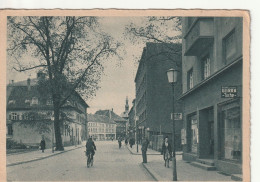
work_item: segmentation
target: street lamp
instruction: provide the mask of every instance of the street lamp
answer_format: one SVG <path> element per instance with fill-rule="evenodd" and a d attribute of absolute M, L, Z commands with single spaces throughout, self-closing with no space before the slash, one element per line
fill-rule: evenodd
<path fill-rule="evenodd" d="M 51 116 L 52 126 L 51 125 L 52 136 L 52 140 L 51 138 L 52 144 L 52 153 L 54 153 L 54 118 L 55 117 Z"/>
<path fill-rule="evenodd" d="M 173 181 L 177 181 L 177 176 L 176 163 L 175 146 L 175 128 L 174 111 L 174 83 L 178 82 L 177 81 L 177 76 L 178 72 L 177 70 L 172 68 L 167 71 L 168 82 L 172 85 L 173 95 L 173 108 L 172 112 L 173 112 L 172 116 L 173 124 L 173 128 L 172 135 L 173 145 L 172 149 L 173 153 L 172 161 L 173 167 Z"/>

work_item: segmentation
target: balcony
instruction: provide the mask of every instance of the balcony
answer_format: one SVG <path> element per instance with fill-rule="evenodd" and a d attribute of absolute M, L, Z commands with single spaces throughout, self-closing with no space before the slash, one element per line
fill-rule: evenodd
<path fill-rule="evenodd" d="M 185 41 L 185 56 L 196 56 L 198 55 L 210 45 L 214 41 L 213 18 L 197 18 L 192 24 L 184 37 Z"/>

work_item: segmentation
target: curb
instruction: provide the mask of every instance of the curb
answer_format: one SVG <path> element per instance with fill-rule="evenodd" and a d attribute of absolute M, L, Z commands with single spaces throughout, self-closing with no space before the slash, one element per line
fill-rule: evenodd
<path fill-rule="evenodd" d="M 159 181 L 158 177 L 156 177 L 155 172 L 153 173 L 152 174 L 151 169 L 150 171 L 144 163 L 141 163 L 142 165 L 146 170 L 152 177 L 155 181 Z"/>
<path fill-rule="evenodd" d="M 142 165 L 147 171 L 154 179 L 156 181 L 171 181 L 171 180 L 164 178 L 163 178 L 157 174 L 154 170 L 146 166 L 148 165 L 144 163 L 142 163 Z"/>
<path fill-rule="evenodd" d="M 51 155 L 40 158 L 34 159 L 32 160 L 19 162 L 13 163 L 6 165 L 6 167 L 8 167 L 21 164 L 28 163 L 36 161 L 41 160 L 52 157 L 53 156 L 54 156 L 64 153 L 74 150 L 84 147 L 85 146 L 80 146 L 82 147 L 79 147 L 71 149 L 64 151 L 58 152 L 60 153 L 55 153 Z"/>

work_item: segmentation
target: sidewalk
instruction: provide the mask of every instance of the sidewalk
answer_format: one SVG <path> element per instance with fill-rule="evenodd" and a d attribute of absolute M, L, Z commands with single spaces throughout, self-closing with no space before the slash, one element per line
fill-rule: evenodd
<path fill-rule="evenodd" d="M 128 144 L 127 147 L 131 154 L 136 155 L 142 155 L 141 147 L 142 147 L 139 143 L 138 147 L 138 151 L 137 153 L 137 148 L 136 144 L 132 146 L 132 149 Z M 157 151 L 153 150 L 149 148 L 147 150 L 147 155 L 161 155 L 161 153 Z M 182 155 L 182 152 L 176 152 L 176 155 Z"/>
<path fill-rule="evenodd" d="M 207 171 L 193 166 L 186 162 L 182 160 L 182 156 L 180 152 L 178 152 L 176 156 L 177 164 L 177 177 L 178 181 L 232 181 L 231 176 L 227 176 L 222 174 L 219 174 L 218 171 Z M 143 167 L 152 175 L 155 180 L 160 181 L 172 181 L 172 172 L 173 174 L 172 165 L 172 161 L 170 161 L 170 168 L 166 168 L 164 165 L 163 156 L 158 152 L 150 149 L 146 153 L 151 156 L 147 156 L 148 163 L 142 163 Z M 136 153 L 136 146 L 135 146 L 131 149 L 129 146 L 128 148 L 131 154 L 136 155 L 141 155 L 141 151 L 138 152 L 140 153 Z"/>
<path fill-rule="evenodd" d="M 139 145 L 138 146 L 138 153 L 137 150 L 137 145 L 133 145 L 132 148 L 128 145 L 126 146 L 128 150 L 129 150 L 131 154 L 136 155 L 142 155 L 141 147 L 143 146 Z M 147 155 L 161 155 L 160 152 L 153 150 L 148 148 L 147 151 Z"/>
<path fill-rule="evenodd" d="M 50 157 L 63 153 L 80 148 L 84 147 L 86 145 L 82 144 L 81 145 L 64 147 L 64 151 L 54 151 L 54 153 L 52 153 L 52 149 L 46 149 L 43 154 L 41 150 L 40 150 L 29 152 L 24 153 L 20 153 L 9 155 L 6 156 L 6 164 L 7 168 L 9 166 L 19 165 L 19 164 L 31 162 L 44 159 Z"/>

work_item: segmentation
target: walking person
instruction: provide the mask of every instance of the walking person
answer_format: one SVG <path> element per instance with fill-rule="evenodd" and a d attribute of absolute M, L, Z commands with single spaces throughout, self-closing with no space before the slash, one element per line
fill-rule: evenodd
<path fill-rule="evenodd" d="M 141 146 L 142 153 L 143 163 L 147 163 L 147 150 L 149 142 L 147 138 L 146 140 L 145 137 L 142 142 L 142 148 Z"/>
<path fill-rule="evenodd" d="M 40 148 L 42 151 L 43 154 L 46 146 L 45 140 L 43 135 L 42 138 L 42 139 L 40 143 Z"/>
<path fill-rule="evenodd" d="M 162 145 L 162 150 L 163 158 L 165 162 L 165 167 L 169 167 L 169 160 L 171 159 L 172 149 L 170 142 L 169 144 L 168 136 L 166 136 Z"/>
<path fill-rule="evenodd" d="M 120 136 L 118 139 L 119 149 L 120 149 L 122 144 L 122 140 Z"/>

